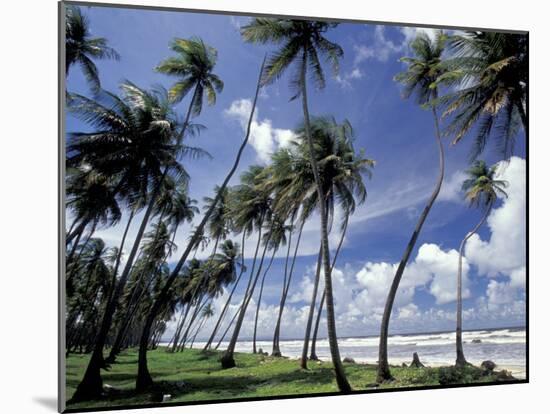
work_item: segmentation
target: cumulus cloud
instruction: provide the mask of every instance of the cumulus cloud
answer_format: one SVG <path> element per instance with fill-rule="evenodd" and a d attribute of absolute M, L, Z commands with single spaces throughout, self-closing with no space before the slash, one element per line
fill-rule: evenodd
<path fill-rule="evenodd" d="M 525 182 L 526 166 L 524 160 L 514 157 L 508 163 L 500 166 L 497 178 L 508 181 L 508 197 L 490 214 L 487 224 L 489 235 L 483 238 L 474 235 L 466 247 L 466 254 L 463 260 L 463 298 L 471 297 L 470 274 L 475 267 L 478 274 L 489 278 L 484 295 L 463 309 L 463 319 L 469 328 L 482 328 L 500 323 L 519 324 L 525 322 L 525 280 L 526 276 L 525 245 L 526 230 L 525 225 Z M 445 249 L 435 243 L 424 243 L 406 268 L 396 297 L 390 328 L 392 332 L 423 331 L 451 328 L 456 320 L 456 313 L 453 308 L 444 307 L 456 300 L 458 253 L 456 249 Z M 337 327 L 339 336 L 377 334 L 388 291 L 397 267 L 397 263 L 368 261 L 359 267 L 348 264 L 335 268 L 332 275 Z M 299 338 L 303 335 L 313 289 L 316 256 L 312 256 L 312 262 L 303 275 L 296 275 L 283 317 L 282 333 L 284 338 Z M 269 338 L 273 333 L 279 305 L 265 303 L 261 306 L 258 325 L 258 335 L 262 338 Z M 241 338 L 251 338 L 257 302 L 252 301 L 244 322 Z M 434 297 L 435 305 L 427 308 L 420 306 L 415 297 L 419 290 Z M 229 315 L 222 330 L 237 310 L 241 297 L 235 297 L 230 308 Z M 218 315 L 227 297 L 227 293 L 213 302 Z M 458 173 L 449 179 L 450 187 L 457 187 L 462 180 Z M 326 336 L 326 320 L 323 316 L 320 327 L 320 336 Z M 205 324 L 204 332 L 211 331 L 216 318 Z M 324 288 L 324 278 L 321 272 L 318 300 Z M 447 199 L 455 199 L 455 195 L 449 195 Z M 168 332 L 172 332 L 173 321 Z"/>
<path fill-rule="evenodd" d="M 278 149 L 289 145 L 295 135 L 292 130 L 273 127 L 271 120 L 267 118 L 260 120 L 258 108 L 256 108 L 251 125 L 251 131 L 249 139 L 249 144 L 253 147 L 256 152 L 258 161 L 265 164 L 269 162 L 271 154 Z M 225 110 L 226 116 L 237 120 L 240 124 L 243 130 L 246 130 L 252 106 L 252 101 L 248 99 L 241 99 L 232 102 L 229 108 Z"/>
<path fill-rule="evenodd" d="M 514 272 L 525 266 L 526 258 L 526 190 L 525 186 L 526 168 L 525 160 L 513 156 L 508 163 L 500 163 L 497 179 L 508 181 L 506 191 L 509 197 L 502 199 L 502 204 L 491 212 L 487 220 L 487 224 L 490 230 L 490 236 L 488 240 L 482 240 L 478 234 L 474 235 L 466 245 L 466 254 L 470 261 L 478 267 L 480 273 L 493 277 L 500 275 L 510 276 Z"/>
<path fill-rule="evenodd" d="M 400 30 L 405 38 L 402 44 L 404 48 L 408 46 L 419 34 L 426 34 L 432 41 L 435 40 L 436 36 L 438 30 L 437 29 L 417 27 L 401 27 Z"/>
<path fill-rule="evenodd" d="M 465 171 L 460 170 L 456 170 L 451 176 L 451 177 L 444 180 L 441 190 L 438 196 L 437 201 L 445 201 L 460 202 L 464 199 L 462 191 L 462 185 L 466 177 Z"/>

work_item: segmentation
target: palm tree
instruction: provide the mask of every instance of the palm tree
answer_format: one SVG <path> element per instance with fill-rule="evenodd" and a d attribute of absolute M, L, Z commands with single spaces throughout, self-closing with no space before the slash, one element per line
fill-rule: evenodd
<path fill-rule="evenodd" d="M 528 72 L 528 42 L 526 34 L 516 34 L 480 31 L 467 31 L 462 34 L 449 37 L 449 46 L 454 55 L 445 63 L 449 71 L 438 81 L 454 87 L 457 90 L 441 98 L 441 102 L 449 105 L 442 116 L 453 115 L 454 117 L 448 128 L 448 132 L 454 136 L 453 144 L 458 143 L 474 126 L 478 124 L 472 155 L 473 160 L 483 151 L 491 135 L 496 139 L 502 153 L 507 159 L 513 152 L 514 142 L 520 125 L 527 132 L 527 116 L 526 112 Z"/>
<path fill-rule="evenodd" d="M 216 323 L 202 351 L 208 350 L 211 346 L 214 339 L 218 332 L 220 326 L 226 314 L 228 308 L 231 302 L 232 298 L 241 279 L 246 269 L 244 262 L 245 258 L 244 250 L 247 233 L 247 229 L 244 229 L 240 232 L 242 233 L 241 250 L 241 259 L 240 270 L 239 274 L 227 299 L 224 305 Z M 234 192 L 230 190 L 228 197 L 229 201 L 228 206 L 235 203 L 231 201 L 234 197 Z M 228 214 L 230 215 L 233 213 L 229 207 Z"/>
<path fill-rule="evenodd" d="M 198 298 L 195 310 L 182 341 L 183 346 L 185 344 L 192 325 L 196 318 L 207 303 L 207 301 L 211 300 L 223 293 L 223 288 L 228 285 L 234 282 L 237 276 L 238 262 L 240 256 L 239 249 L 239 245 L 229 240 L 225 240 L 221 245 L 221 251 L 212 255 L 210 259 L 206 261 L 201 272 L 207 277 L 203 280 L 204 286 L 202 296 Z M 202 299 L 206 299 L 205 303 Z"/>
<path fill-rule="evenodd" d="M 302 207 L 302 200 L 308 190 L 302 181 L 296 179 L 304 176 L 298 167 L 303 167 L 305 163 L 296 163 L 295 153 L 289 148 L 281 148 L 272 155 L 272 161 L 269 167 L 269 177 L 266 183 L 271 189 L 273 196 L 273 207 L 279 217 L 286 217 L 289 222 L 288 239 L 284 270 L 282 289 L 277 320 L 275 326 L 273 337 L 272 356 L 280 357 L 280 332 L 283 314 L 293 274 L 304 225 L 311 212 L 305 210 L 298 216 L 299 212 Z M 290 265 L 289 264 L 293 235 L 297 227 L 298 232 Z M 296 217 L 300 218 L 299 223 L 296 227 Z"/>
<path fill-rule="evenodd" d="M 72 348 L 78 346 L 85 337 L 85 331 L 96 318 L 94 314 L 99 313 L 106 300 L 111 287 L 110 249 L 106 247 L 104 241 L 98 238 L 92 238 L 86 242 L 78 259 L 73 263 L 74 293 L 68 300 L 67 307 L 67 355 Z"/>
<path fill-rule="evenodd" d="M 70 209 L 75 217 L 74 221 L 73 230 L 69 232 L 66 239 L 66 243 L 69 244 L 74 240 L 73 247 L 78 243 L 86 227 L 91 223 L 93 228 L 98 224 L 105 224 L 109 226 L 117 224 L 121 217 L 121 210 L 114 191 L 114 180 L 109 178 L 102 174 L 90 170 L 79 168 L 73 168 L 67 178 L 67 198 L 66 207 Z"/>
<path fill-rule="evenodd" d="M 431 109 L 435 125 L 435 137 L 439 152 L 439 175 L 433 192 L 419 218 L 399 264 L 392 282 L 385 305 L 381 325 L 377 381 L 381 382 L 392 379 L 388 362 L 388 349 L 387 345 L 389 325 L 392 309 L 396 294 L 407 263 L 413 250 L 424 223 L 440 191 L 444 176 L 444 155 L 440 131 L 438 113 L 435 105 L 438 95 L 437 80 L 445 73 L 441 61 L 447 37 L 440 30 L 433 41 L 424 33 L 419 34 L 410 46 L 416 56 L 401 58 L 408 66 L 408 70 L 397 75 L 395 80 L 404 84 L 404 97 L 408 98 L 416 93 L 417 103 L 424 107 Z"/>
<path fill-rule="evenodd" d="M 190 253 L 195 247 L 203 235 L 204 228 L 217 203 L 222 194 L 218 193 L 210 209 L 206 212 L 198 226 L 196 227 L 192 237 L 176 265 L 168 277 L 161 291 L 153 304 L 144 324 L 143 330 L 140 339 L 138 361 L 138 375 L 136 381 L 136 389 L 139 391 L 147 389 L 153 384 L 153 382 L 147 366 L 147 346 L 150 339 L 151 329 L 156 316 L 161 309 L 167 299 L 171 287 L 187 259 Z M 220 187 L 220 191 L 224 190 L 238 167 L 240 159 L 249 139 L 252 121 L 261 84 L 259 77 L 257 84 L 251 112 L 247 125 L 245 136 L 238 151 L 233 165 Z M 263 72 L 264 68 L 265 58 L 260 69 L 260 76 Z"/>
<path fill-rule="evenodd" d="M 162 90 L 146 91 L 129 82 L 121 85 L 124 94 L 122 99 L 111 93 L 104 94 L 112 105 L 106 106 L 99 102 L 80 96 L 75 96 L 72 100 L 72 111 L 100 130 L 95 132 L 73 134 L 73 141 L 69 146 L 70 162 L 79 165 L 89 164 L 93 170 L 105 174 L 113 174 L 121 179 L 113 193 L 137 194 L 147 198 L 147 207 L 125 266 L 120 276 L 107 305 L 96 340 L 93 352 L 84 376 L 72 398 L 73 402 L 97 398 L 103 391 L 100 369 L 104 367 L 103 349 L 119 300 L 127 281 L 142 238 L 151 215 L 164 180 L 169 170 L 178 179 L 187 179 L 187 174 L 176 158 L 188 149 L 174 140 L 179 126 L 173 116 L 166 94 Z"/>
<path fill-rule="evenodd" d="M 78 63 L 81 67 L 85 76 L 93 91 L 98 92 L 101 88 L 98 71 L 93 61 L 95 59 L 119 59 L 119 54 L 112 48 L 107 46 L 107 40 L 104 38 L 91 36 L 88 18 L 84 15 L 79 7 L 71 5 L 67 5 L 65 10 L 66 22 L 65 39 L 66 61 L 66 75 L 68 75 L 70 67 L 74 64 Z"/>
<path fill-rule="evenodd" d="M 324 289 L 320 301 L 318 309 L 316 321 L 314 327 L 311 343 L 310 360 L 318 360 L 318 357 L 316 353 L 316 344 L 320 322 L 325 301 L 326 293 Z M 349 222 L 349 218 L 353 211 L 344 211 L 344 222 L 341 227 L 341 236 L 334 255 L 331 267 L 331 270 L 333 270 L 335 266 L 340 250 L 344 241 L 348 226 Z"/>
<path fill-rule="evenodd" d="M 193 348 L 194 343 L 196 338 L 202 327 L 205 322 L 214 315 L 214 310 L 211 304 L 212 303 L 208 303 L 201 313 L 201 320 L 198 327 L 193 336 L 191 341 L 190 348 Z"/>
<path fill-rule="evenodd" d="M 486 209 L 481 219 L 471 231 L 467 233 L 460 245 L 457 279 L 457 317 L 456 340 L 456 350 L 457 352 L 456 365 L 460 367 L 467 364 L 462 345 L 462 259 L 467 241 L 478 231 L 485 222 L 499 194 L 507 198 L 507 193 L 503 190 L 507 185 L 506 181 L 496 179 L 497 166 L 488 167 L 485 162 L 477 159 L 467 171 L 468 178 L 463 183 L 462 189 L 465 191 L 465 197 L 471 206 L 480 207 Z"/>
<path fill-rule="evenodd" d="M 364 158 L 363 150 L 359 154 L 355 153 L 352 143 L 353 139 L 353 130 L 348 120 L 339 125 L 333 117 L 313 117 L 311 123 L 311 132 L 315 147 L 315 156 L 319 168 L 323 197 L 321 201 L 313 189 L 315 184 L 310 169 L 304 168 L 296 168 L 302 172 L 299 182 L 299 188 L 310 187 L 309 195 L 302 201 L 307 211 L 324 204 L 328 222 L 332 223 L 336 203 L 342 206 L 343 212 L 353 212 L 356 203 L 355 198 L 356 196 L 359 204 L 363 203 L 366 197 L 366 190 L 362 178 L 363 174 L 371 175 L 370 168 L 374 165 L 374 161 Z M 301 363 L 302 368 L 307 368 L 307 354 L 315 306 L 320 274 L 321 256 L 318 262 L 308 320 L 306 327 Z M 307 166 L 308 151 L 304 136 L 305 130 L 301 127 L 297 132 L 299 145 L 296 152 L 299 156 L 295 164 Z"/>
<path fill-rule="evenodd" d="M 149 271 L 144 270 L 139 273 L 140 279 L 136 284 L 141 284 L 141 279 L 149 278 L 148 286 L 154 281 L 154 275 L 165 263 L 176 247 L 174 241 L 178 227 L 183 221 L 191 222 L 194 216 L 198 212 L 198 208 L 193 205 L 197 202 L 188 197 L 188 182 L 175 182 L 171 177 L 167 177 L 164 181 L 160 194 L 156 202 L 156 212 L 159 216 L 154 235 L 149 236 L 158 242 L 159 246 L 156 250 L 148 249 L 145 243 L 141 251 L 146 255 L 143 259 L 146 266 L 150 267 Z M 144 290 L 135 289 L 130 295 L 130 306 L 126 306 L 124 310 L 126 314 L 119 325 L 119 329 L 112 346 L 106 363 L 113 363 L 120 351 L 123 339 L 138 309 Z M 167 225 L 172 225 L 172 229 L 168 232 Z M 162 252 L 159 257 L 158 252 Z"/>
<path fill-rule="evenodd" d="M 343 54 L 342 48 L 328 40 L 324 35 L 326 31 L 337 26 L 337 23 L 331 23 L 315 21 L 257 18 L 240 30 L 246 41 L 256 43 L 273 43 L 281 45 L 280 49 L 271 56 L 265 71 L 264 83 L 271 82 L 278 78 L 295 62 L 297 69 L 291 80 L 291 86 L 294 90 L 293 98 L 301 97 L 304 118 L 305 134 L 309 148 L 309 158 L 313 172 L 319 200 L 323 199 L 318 167 L 315 158 L 313 139 L 310 133 L 310 121 L 307 97 L 307 74 L 308 66 L 312 71 L 311 75 L 318 88 L 322 89 L 325 85 L 325 79 L 322 66 L 319 59 L 319 55 L 324 55 L 333 67 L 335 73 L 338 69 L 338 60 Z M 340 391 L 345 392 L 351 391 L 351 387 L 347 381 L 341 360 L 337 341 L 331 280 L 327 217 L 324 204 L 320 202 L 321 228 L 321 238 L 326 291 L 328 334 L 332 359 L 335 370 L 336 380 Z"/>
<path fill-rule="evenodd" d="M 254 325 L 253 338 L 253 353 L 257 353 L 256 344 L 257 330 L 258 320 L 265 281 L 267 275 L 272 265 L 275 256 L 280 246 L 286 244 L 286 232 L 289 231 L 289 226 L 285 225 L 284 221 L 274 215 L 271 219 L 272 223 L 269 227 L 269 231 L 264 234 L 264 242 L 269 244 L 268 248 L 273 252 L 262 277 L 257 303 Z"/>
<path fill-rule="evenodd" d="M 229 220 L 228 207 L 229 189 L 226 188 L 222 193 L 210 217 L 206 227 L 210 238 L 210 239 L 214 240 L 213 256 L 215 254 L 220 240 L 224 240 L 228 235 L 230 226 Z M 210 197 L 204 197 L 205 206 L 205 210 L 209 209 L 213 203 L 214 199 Z M 217 185 L 214 189 L 214 194 L 218 193 L 220 189 Z"/>
<path fill-rule="evenodd" d="M 262 268 L 269 243 L 269 239 L 263 239 L 264 245 L 257 270 L 256 269 L 256 260 L 262 240 L 263 228 L 266 222 L 269 235 L 273 225 L 271 205 L 272 200 L 270 192 L 263 184 L 264 167 L 257 165 L 253 165 L 241 175 L 241 184 L 237 186 L 234 192 L 235 196 L 233 201 L 234 205 L 232 215 L 235 227 L 243 230 L 246 229 L 248 233 L 252 233 L 253 229 L 257 229 L 258 239 L 248 283 L 242 303 L 240 307 L 233 332 L 228 347 L 221 357 L 222 368 L 231 368 L 235 366 L 233 354 L 249 303 L 253 295 Z"/>
<path fill-rule="evenodd" d="M 201 113 L 205 93 L 209 105 L 214 105 L 216 101 L 216 93 L 221 93 L 224 85 L 222 80 L 212 72 L 217 62 L 217 49 L 207 45 L 199 38 L 188 39 L 175 38 L 170 45 L 171 50 L 177 55 L 166 59 L 157 66 L 156 71 L 178 78 L 177 82 L 169 89 L 169 96 L 174 103 L 179 103 L 192 89 L 193 92 L 183 125 L 181 137 L 188 127 L 191 116 L 197 116 Z"/>

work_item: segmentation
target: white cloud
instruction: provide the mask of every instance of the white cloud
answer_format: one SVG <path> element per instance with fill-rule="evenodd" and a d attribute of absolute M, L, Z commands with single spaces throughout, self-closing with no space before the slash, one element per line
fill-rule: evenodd
<path fill-rule="evenodd" d="M 405 37 L 403 43 L 403 47 L 406 48 L 419 34 L 423 33 L 427 35 L 432 41 L 435 40 L 436 36 L 438 30 L 430 28 L 412 27 L 403 27 L 399 29 Z"/>
<path fill-rule="evenodd" d="M 385 26 L 377 25 L 374 30 L 374 37 L 371 44 L 354 45 L 354 49 L 355 53 L 354 64 L 356 66 L 369 59 L 374 59 L 383 62 L 388 61 L 389 57 L 394 54 L 403 51 L 403 44 L 395 42 L 387 38 L 385 30 L 386 30 Z"/>
<path fill-rule="evenodd" d="M 499 275 L 511 277 L 513 273 L 516 285 L 522 285 L 521 278 L 525 276 L 526 250 L 526 189 L 525 185 L 526 169 L 525 160 L 513 156 L 508 163 L 502 163 L 497 174 L 497 178 L 508 182 L 507 193 L 509 198 L 504 198 L 502 204 L 491 212 L 487 220 L 487 224 L 491 233 L 488 240 L 483 240 L 476 234 L 469 240 L 466 246 L 466 255 L 472 264 L 477 266 L 481 274 L 486 274 L 490 277 L 495 277 Z"/>
<path fill-rule="evenodd" d="M 446 252 L 442 250 L 435 244 L 425 244 L 420 247 L 416 260 L 411 267 L 414 272 L 433 274 L 433 278 L 429 287 L 429 291 L 435 298 L 437 304 L 443 304 L 452 302 L 456 300 L 457 290 L 457 278 L 458 260 L 459 256 L 458 251 L 453 249 Z M 470 292 L 468 288 L 469 282 L 468 276 L 469 266 L 467 259 L 463 257 L 463 265 L 462 278 L 463 284 L 462 295 L 464 299 L 470 297 Z"/>
<path fill-rule="evenodd" d="M 365 76 L 363 72 L 360 68 L 356 67 L 349 72 L 342 75 L 337 75 L 336 74 L 335 79 L 341 86 L 346 88 L 351 87 L 351 81 L 361 79 Z"/>
<path fill-rule="evenodd" d="M 249 139 L 249 144 L 255 149 L 258 161 L 265 164 L 269 162 L 271 154 L 279 148 L 287 146 L 295 136 L 292 130 L 286 129 L 274 128 L 271 120 L 266 118 L 262 120 L 259 119 L 258 108 L 256 108 L 251 125 L 251 131 Z M 226 115 L 234 119 L 238 120 L 243 130 L 246 130 L 252 106 L 252 101 L 248 99 L 241 99 L 232 102 L 229 108 L 224 111 Z"/>
<path fill-rule="evenodd" d="M 445 179 L 442 185 L 442 187 L 437 199 L 437 201 L 448 201 L 459 202 L 463 200 L 464 198 L 462 194 L 462 185 L 467 176 L 463 170 L 458 170 L 453 173 L 449 179 Z"/>

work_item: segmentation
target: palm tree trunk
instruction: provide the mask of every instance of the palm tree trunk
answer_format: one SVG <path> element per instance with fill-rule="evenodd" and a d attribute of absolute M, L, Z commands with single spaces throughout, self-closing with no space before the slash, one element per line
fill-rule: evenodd
<path fill-rule="evenodd" d="M 265 56 L 259 74 L 251 113 L 248 122 L 245 137 L 239 149 L 234 163 L 232 167 L 221 186 L 211 206 L 196 229 L 191 239 L 181 257 L 171 273 L 159 295 L 153 304 L 144 326 L 140 340 L 140 344 L 138 360 L 138 373 L 136 381 L 136 391 L 142 391 L 148 389 L 153 383 L 152 379 L 147 366 L 147 343 L 149 339 L 152 324 L 157 313 L 160 309 L 168 296 L 169 290 L 179 273 L 191 251 L 199 239 L 207 222 L 215 208 L 223 192 L 237 169 L 242 154 L 247 145 L 250 133 L 252 121 L 256 106 L 257 100 L 261 86 L 261 79 L 265 62 Z"/>
<path fill-rule="evenodd" d="M 304 341 L 300 363 L 300 367 L 303 369 L 307 369 L 307 357 L 309 341 L 310 336 L 313 317 L 315 309 L 318 287 L 320 278 L 320 274 L 322 259 L 322 249 L 320 246 L 318 257 L 315 277 L 314 284 L 308 317 L 306 328 L 305 332 Z"/>
<path fill-rule="evenodd" d="M 235 321 L 240 312 L 240 310 L 242 306 L 242 304 L 241 304 L 231 319 L 223 334 L 217 344 L 214 349 L 217 350 L 225 338 L 229 330 Z"/>
<path fill-rule="evenodd" d="M 326 295 L 327 329 L 332 360 L 334 367 L 337 385 L 341 392 L 351 392 L 351 386 L 347 380 L 341 359 L 337 339 L 337 334 L 336 329 L 330 263 L 330 255 L 328 238 L 327 217 L 325 205 L 323 201 L 325 197 L 322 189 L 312 136 L 311 135 L 310 121 L 307 98 L 306 78 L 307 65 L 307 50 L 304 46 L 304 51 L 303 62 L 301 70 L 301 82 L 302 102 L 304 117 L 304 129 L 308 144 L 310 160 L 317 190 L 321 220 L 321 238 Z"/>
<path fill-rule="evenodd" d="M 191 304 L 187 304 L 187 306 L 184 313 L 183 312 L 183 317 L 179 326 L 176 332 L 172 348 L 172 352 L 176 352 L 179 345 L 180 337 L 182 331 L 189 312 L 191 308 Z"/>
<path fill-rule="evenodd" d="M 428 202 L 419 218 L 413 233 L 406 247 L 405 251 L 397 269 L 387 298 L 382 319 L 381 326 L 377 378 L 378 383 L 392 379 L 388 361 L 388 348 L 387 344 L 390 318 L 393 305 L 400 281 L 423 225 L 440 191 L 444 176 L 444 153 L 441 139 L 438 116 L 435 107 L 432 107 L 432 112 L 435 124 L 435 137 L 439 152 L 439 176 L 432 194 Z"/>
<path fill-rule="evenodd" d="M 192 338 L 192 340 L 189 348 L 192 349 L 196 338 L 207 318 L 205 317 L 207 316 L 203 316 L 196 331 L 195 332 Z"/>
<path fill-rule="evenodd" d="M 268 239 L 265 243 L 256 275 L 247 295 L 245 297 L 239 313 L 231 339 L 227 349 L 223 354 L 220 360 L 222 368 L 226 369 L 235 367 L 234 355 L 234 351 L 240 332 L 243 323 L 247 308 L 254 293 L 255 288 L 260 275 L 270 239 Z M 261 231 L 261 226 L 259 231 Z"/>
<path fill-rule="evenodd" d="M 190 332 L 194 322 L 195 322 L 196 318 L 200 313 L 201 309 L 205 306 L 207 302 L 202 302 L 204 295 L 200 297 L 200 298 L 196 305 L 188 325 L 181 340 L 181 342 L 180 351 L 184 349 L 188 338 L 189 332 Z"/>
<path fill-rule="evenodd" d="M 493 202 L 490 202 L 487 207 L 486 211 L 477 225 L 469 232 L 468 232 L 460 244 L 459 253 L 457 281 L 457 316 L 456 339 L 456 352 L 457 350 L 456 366 L 461 367 L 467 365 L 467 361 L 464 355 L 462 339 L 462 256 L 463 258 L 466 243 L 479 229 L 485 222 L 492 208 Z"/>
<path fill-rule="evenodd" d="M 313 335 L 311 343 L 311 347 L 310 360 L 318 360 L 316 353 L 316 344 L 319 326 L 326 297 L 326 292 L 323 288 L 323 293 L 321 297 L 317 316 Z M 333 271 L 343 243 L 347 230 L 349 219 L 349 212 L 348 212 L 345 219 L 340 240 L 334 255 L 331 268 L 331 272 Z"/>
<path fill-rule="evenodd" d="M 241 247 L 241 269 L 228 298 L 226 301 L 221 313 L 209 338 L 203 349 L 204 352 L 209 349 L 216 335 L 220 325 L 226 313 L 234 293 L 244 272 L 245 267 L 244 264 L 244 250 L 246 234 L 246 230 L 243 230 L 242 240 Z"/>
<path fill-rule="evenodd" d="M 123 253 L 123 249 L 128 232 L 135 213 L 134 209 L 132 209 L 126 226 L 122 237 L 114 268 L 111 280 L 111 290 L 109 293 L 109 301 L 112 296 L 116 283 L 116 279 L 118 271 L 121 261 Z"/>
<path fill-rule="evenodd" d="M 107 305 L 101 324 L 92 355 L 83 378 L 70 401 L 75 402 L 88 400 L 100 397 L 103 391 L 103 384 L 100 371 L 104 366 L 103 350 L 108 333 L 111 326 L 113 316 L 118 305 L 118 300 L 124 289 L 135 257 L 139 248 L 140 243 L 151 215 L 164 178 L 167 172 L 166 168 L 161 178 L 159 183 L 154 190 L 143 218 L 131 251 L 123 271 L 120 277 L 114 292 Z"/>
<path fill-rule="evenodd" d="M 305 222 L 306 221 L 302 220 L 300 226 L 299 232 L 294 251 L 291 265 L 290 270 L 287 278 L 286 273 L 286 263 L 285 266 L 285 279 L 280 303 L 278 316 L 274 332 L 273 345 L 272 352 L 272 356 L 280 357 L 281 355 L 279 339 L 283 313 L 293 273 L 295 262 L 297 255 Z M 289 239 L 289 247 L 290 245 L 290 237 Z"/>
<path fill-rule="evenodd" d="M 82 219 L 82 220 L 73 232 L 68 234 L 66 238 L 66 245 L 69 245 L 74 238 L 78 236 L 80 237 L 84 231 L 85 227 L 89 224 L 90 219 L 86 218 L 84 219 Z M 79 243 L 74 243 L 77 244 Z"/>
<path fill-rule="evenodd" d="M 255 317 L 254 329 L 253 334 L 253 353 L 256 354 L 257 352 L 256 347 L 257 327 L 260 308 L 264 285 L 265 279 L 268 272 L 273 262 L 275 254 L 277 250 L 274 248 L 271 258 L 267 267 L 264 272 L 260 286 L 260 288 L 257 305 Z"/>
<path fill-rule="evenodd" d="M 153 281 L 155 275 L 156 269 L 153 269 L 153 273 L 144 289 L 139 288 L 143 279 L 146 278 L 145 271 L 140 274 L 130 294 L 127 308 L 116 335 L 109 354 L 105 361 L 108 364 L 114 363 L 119 352 L 122 341 L 135 314 L 138 308 L 139 300 L 148 289 Z M 165 213 L 163 210 L 158 220 L 159 225 L 155 231 L 154 240 L 158 238 L 160 231 L 160 222 L 162 224 Z M 150 263 L 153 252 L 150 252 L 146 258 L 145 263 Z"/>

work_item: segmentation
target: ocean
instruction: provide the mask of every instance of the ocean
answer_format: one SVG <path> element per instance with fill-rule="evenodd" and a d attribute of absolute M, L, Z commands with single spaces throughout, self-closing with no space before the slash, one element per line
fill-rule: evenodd
<path fill-rule="evenodd" d="M 505 369 L 511 372 L 517 378 L 526 378 L 526 333 L 524 328 L 507 328 L 505 329 L 491 329 L 468 331 L 463 332 L 464 352 L 468 362 L 478 365 L 485 360 L 491 360 L 497 364 L 497 369 Z M 412 361 L 413 352 L 417 352 L 422 363 L 434 367 L 454 364 L 456 356 L 455 347 L 455 332 L 445 332 L 421 334 L 393 335 L 388 338 L 389 347 L 388 351 L 390 364 L 400 365 L 404 362 L 408 364 Z M 353 358 L 356 362 L 369 363 L 376 363 L 378 356 L 378 337 L 348 337 L 339 339 L 340 354 L 342 358 L 348 357 Z M 297 358 L 301 356 L 303 340 L 280 340 L 281 353 L 286 357 Z M 329 344 L 327 339 L 317 340 L 317 356 L 323 360 L 330 360 Z M 236 352 L 252 352 L 252 341 L 238 341 L 236 348 Z M 271 353 L 271 341 L 257 341 L 257 347 Z M 205 344 L 197 341 L 194 348 L 200 348 Z M 228 344 L 222 343 L 219 349 L 223 349 Z"/>

